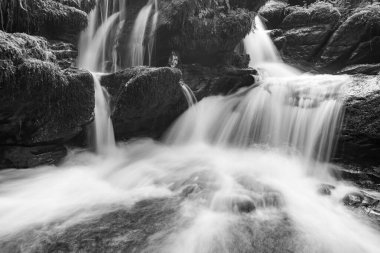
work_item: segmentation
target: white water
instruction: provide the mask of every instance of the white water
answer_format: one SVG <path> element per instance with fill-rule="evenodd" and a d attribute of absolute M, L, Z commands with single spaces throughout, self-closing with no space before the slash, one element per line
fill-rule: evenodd
<path fill-rule="evenodd" d="M 99 80 L 100 76 L 99 74 L 93 74 L 94 85 L 95 91 L 95 107 L 94 111 L 95 117 L 94 122 L 95 146 L 97 153 L 103 154 L 111 151 L 115 146 L 115 140 L 112 121 L 111 120 L 111 115 L 109 103 L 109 97 L 108 93 L 106 89 L 102 87 Z"/>
<path fill-rule="evenodd" d="M 146 31 L 150 16 L 153 8 L 154 8 L 155 12 L 152 19 L 150 35 L 149 34 L 148 51 L 149 65 L 151 64 L 153 47 L 154 43 L 154 38 L 157 21 L 158 16 L 157 5 L 157 1 L 155 2 L 148 0 L 148 2 L 141 10 L 138 15 L 136 19 L 130 39 L 129 46 L 130 50 L 129 53 L 131 61 L 130 66 L 137 66 L 144 65 L 144 63 L 146 48 L 144 41 L 146 37 Z"/>
<path fill-rule="evenodd" d="M 115 71 L 119 69 L 118 62 L 121 61 L 120 56 L 117 51 L 117 46 L 120 35 L 125 22 L 126 14 L 126 1 L 124 0 L 115 1 L 101 0 L 97 0 L 96 7 L 89 15 L 88 22 L 88 26 L 86 30 L 82 32 L 79 44 L 79 54 L 77 63 L 79 67 L 85 68 L 91 71 L 100 72 Z"/>
<path fill-rule="evenodd" d="M 173 199 L 181 202 L 174 219 L 173 229 L 168 229 L 149 235 L 139 252 L 182 252 L 186 253 L 237 252 L 354 253 L 377 253 L 380 247 L 380 235 L 378 230 L 363 216 L 346 209 L 341 202 L 346 193 L 357 190 L 352 186 L 338 182 L 326 174 L 308 173 L 325 169 L 326 165 L 312 160 L 327 160 L 333 147 L 333 136 L 338 133 L 341 111 L 340 88 L 349 78 L 336 76 L 298 76 L 291 70 L 286 77 L 266 77 L 258 88 L 242 90 L 237 94 L 226 97 L 219 96 L 204 99 L 194 106 L 173 125 L 164 143 L 155 143 L 150 140 L 141 140 L 121 145 L 108 156 L 103 157 L 83 152 L 72 153 L 61 167 L 44 167 L 32 170 L 6 170 L 0 172 L 0 243 L 13 241 L 27 252 L 36 249 L 46 234 L 52 234 L 53 239 L 70 226 L 81 223 L 120 207 L 128 209 L 137 201 L 160 197 Z M 327 182 L 336 186 L 331 196 L 320 196 L 317 191 L 319 184 Z M 257 209 L 244 213 L 239 207 L 252 202 Z M 32 235 L 21 240 L 13 238 L 21 230 Z M 275 61 L 275 65 L 285 73 L 287 67 Z M 265 72 L 267 64 L 264 57 L 259 65 Z M 128 231 L 122 231 L 128 242 Z M 117 236 L 112 243 L 123 239 Z M 162 219 L 160 215 L 154 215 L 154 219 Z M 184 192 L 191 193 L 183 198 Z M 171 223 L 163 219 L 161 223 Z"/>
<path fill-rule="evenodd" d="M 194 106 L 197 102 L 197 100 L 193 92 L 189 86 L 185 83 L 184 82 L 180 82 L 181 88 L 188 104 L 188 107 Z"/>

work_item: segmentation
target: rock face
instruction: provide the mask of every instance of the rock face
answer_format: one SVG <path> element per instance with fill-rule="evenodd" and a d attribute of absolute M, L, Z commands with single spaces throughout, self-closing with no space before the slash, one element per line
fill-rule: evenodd
<path fill-rule="evenodd" d="M 230 67 L 228 68 L 221 67 L 219 68 L 214 68 L 200 65 L 200 64 L 191 64 L 182 66 L 183 80 L 191 88 L 195 95 L 198 101 L 207 96 L 214 95 L 226 95 L 232 93 L 236 91 L 240 88 L 250 86 L 254 84 L 255 80 L 254 75 L 257 75 L 257 71 L 253 69 L 239 69 Z"/>
<path fill-rule="evenodd" d="M 178 116 L 187 109 L 187 103 L 180 84 L 181 73 L 178 69 L 170 68 L 158 68 L 137 67 L 126 69 L 122 71 L 101 77 L 101 83 L 108 91 L 111 96 L 112 112 L 112 119 L 114 127 L 115 135 L 118 140 L 124 140 L 135 137 L 151 137 L 155 138 L 159 137 Z"/>
<path fill-rule="evenodd" d="M 89 72 L 76 69 L 69 69 L 63 70 L 59 67 L 56 52 L 45 39 L 24 34 L 10 34 L 0 31 L 0 70 L 0 100 L 2 105 L 0 109 L 0 143 L 4 160 L 8 160 L 7 164 L 14 160 L 15 151 L 20 151 L 20 161 L 10 164 L 17 167 L 28 167 L 36 161 L 22 163 L 22 155 L 41 154 L 42 150 L 48 151 L 47 147 L 41 146 L 55 144 L 59 151 L 51 156 L 56 158 L 64 156 L 65 152 L 62 152 L 63 144 L 79 133 L 85 125 L 93 119 L 94 97 L 93 81 Z M 44 156 L 39 155 L 38 161 L 42 161 Z M 5 151 L 9 146 L 10 152 Z M 49 164 L 51 159 L 47 157 Z"/>
<path fill-rule="evenodd" d="M 345 162 L 367 165 L 380 165 L 380 105 L 380 76 L 375 76 L 357 75 L 353 77 L 353 82 L 348 85 L 346 92 L 346 104 L 343 128 L 338 148 L 338 157 Z"/>
<path fill-rule="evenodd" d="M 314 69 L 321 71 L 333 72 L 349 65 L 360 64 L 370 64 L 380 62 L 380 48 L 375 45 L 379 45 L 380 28 L 379 24 L 380 18 L 380 4 L 362 3 L 360 7 L 354 6 L 342 6 L 338 2 L 334 5 L 330 3 L 322 2 L 316 2 L 306 7 L 294 6 L 288 4 L 282 1 L 271 1 L 259 11 L 260 15 L 265 19 L 269 29 L 277 29 L 276 32 L 272 32 L 272 36 L 276 45 L 280 50 L 286 61 L 298 65 L 306 65 Z"/>
<path fill-rule="evenodd" d="M 35 35 L 43 36 L 49 39 L 60 40 L 76 44 L 79 32 L 87 26 L 87 16 L 85 12 L 80 9 L 83 7 L 85 11 L 91 9 L 95 1 L 89 0 L 81 1 L 83 6 L 78 6 L 77 1 L 69 0 L 35 0 L 31 1 L 19 0 L 0 0 L 0 6 L 1 12 L 0 25 L 4 31 L 11 32 L 23 32 Z"/>
<path fill-rule="evenodd" d="M 224 56 L 232 53 L 237 44 L 250 32 L 252 25 L 252 21 L 253 15 L 246 9 L 238 9 L 240 8 L 229 9 L 224 3 L 218 4 L 214 1 L 207 1 L 199 0 L 195 1 L 190 0 L 186 1 L 161 1 L 161 12 L 157 29 L 157 59 L 158 65 L 166 65 L 171 52 L 174 51 L 180 56 L 182 63 L 199 63 L 210 65 L 222 62 Z"/>

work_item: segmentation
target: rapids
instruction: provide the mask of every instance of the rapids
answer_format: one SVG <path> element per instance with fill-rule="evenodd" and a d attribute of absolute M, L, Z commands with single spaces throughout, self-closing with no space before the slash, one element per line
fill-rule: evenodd
<path fill-rule="evenodd" d="M 340 127 L 343 111 L 343 102 L 341 98 L 345 83 L 350 81 L 347 76 L 303 75 L 280 61 L 274 47 L 268 46 L 268 38 L 258 19 L 259 26 L 244 41 L 258 52 L 273 51 L 253 61 L 253 66 L 262 70 L 263 77 L 258 86 L 244 89 L 235 94 L 226 97 L 218 96 L 206 98 L 193 106 L 178 119 L 160 142 L 143 139 L 118 144 L 112 151 L 102 155 L 91 153 L 85 150 L 74 150 L 59 167 L 46 166 L 30 170 L 0 170 L 0 247 L 3 252 L 13 252 L 18 249 L 23 252 L 44 252 L 60 245 L 68 245 L 66 252 L 74 251 L 91 252 L 90 248 L 82 248 L 86 243 L 86 229 L 108 229 L 97 234 L 99 240 L 105 240 L 108 248 L 94 248 L 99 251 L 150 252 L 176 252 L 194 253 L 225 252 L 370 253 L 380 252 L 380 233 L 377 226 L 363 215 L 346 208 L 341 202 L 345 194 L 356 190 L 354 186 L 336 180 L 328 174 L 329 162 Z M 101 222 L 111 212 L 111 218 L 121 224 L 137 224 L 133 230 L 119 231 L 112 235 L 112 228 Z M 336 186 L 329 197 L 318 193 L 319 186 L 326 183 Z M 115 211 L 134 209 L 138 212 L 130 212 L 130 219 L 121 219 L 122 215 L 115 215 Z M 79 232 L 73 236 L 83 239 L 81 247 L 67 239 L 75 231 Z M 247 46 L 247 51 L 254 59 L 255 55 Z M 110 116 L 97 119 L 108 122 Z M 96 84 L 97 95 L 101 90 L 100 85 Z M 164 215 L 167 209 L 171 210 L 170 216 Z M 104 131 L 104 125 L 99 131 Z"/>

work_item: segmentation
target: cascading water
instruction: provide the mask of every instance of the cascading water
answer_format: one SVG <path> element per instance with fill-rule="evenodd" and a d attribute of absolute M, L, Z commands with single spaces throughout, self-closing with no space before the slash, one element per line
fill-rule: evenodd
<path fill-rule="evenodd" d="M 193 92 L 189 86 L 185 83 L 184 82 L 180 82 L 181 87 L 184 95 L 188 104 L 189 107 L 194 106 L 197 102 L 197 100 Z"/>
<path fill-rule="evenodd" d="M 109 96 L 107 91 L 102 87 L 99 80 L 100 76 L 96 74 L 93 74 L 93 78 L 95 91 L 95 110 L 94 108 L 95 116 L 95 122 L 94 126 L 95 130 L 95 147 L 97 152 L 103 154 L 108 152 L 115 147 L 115 140 L 112 122 L 111 119 L 111 114 L 108 99 Z"/>
<path fill-rule="evenodd" d="M 166 143 L 156 143 L 151 140 L 138 140 L 118 146 L 109 156 L 103 157 L 84 152 L 73 152 L 59 168 L 45 167 L 27 171 L 6 170 L 0 172 L 0 248 L 5 252 L 40 252 L 46 249 L 68 252 L 77 250 L 86 251 L 160 252 L 209 253 L 215 252 L 328 253 L 377 253 L 380 247 L 379 229 L 362 215 L 349 210 L 340 203 L 346 193 L 357 190 L 354 186 L 339 182 L 325 174 L 310 174 L 308 169 L 318 170 L 322 166 L 319 162 L 309 163 L 304 160 L 327 161 L 333 147 L 333 140 L 339 128 L 342 101 L 339 96 L 340 88 L 350 78 L 340 76 L 318 75 L 297 75 L 286 65 L 276 60 L 268 63 L 265 58 L 254 64 L 267 74 L 258 87 L 245 89 L 233 95 L 206 98 L 191 108 L 175 123 L 167 134 Z M 329 197 L 318 194 L 318 186 L 326 182 L 336 186 Z M 270 64 L 276 65 L 281 72 L 282 78 L 271 72 Z M 267 50 L 267 44 L 252 45 L 256 51 Z M 118 221 L 108 225 L 109 217 Z M 73 239 L 72 233 L 81 233 Z M 250 34 L 245 43 L 249 46 Z"/>
<path fill-rule="evenodd" d="M 81 35 L 79 46 L 78 66 L 89 69 L 90 71 L 99 72 L 106 72 L 110 70 L 114 71 L 118 69 L 117 63 L 119 57 L 116 48 L 117 40 L 126 18 L 126 1 L 124 0 L 115 1 L 101 0 L 97 0 L 96 7 L 89 15 L 88 22 L 88 27 Z"/>
<path fill-rule="evenodd" d="M 155 34 L 158 16 L 158 4 L 157 0 L 153 2 L 152 0 L 148 0 L 148 3 L 142 8 L 137 17 L 134 25 L 130 39 L 129 46 L 129 54 L 131 62 L 129 66 L 137 66 L 144 65 L 144 63 L 146 48 L 148 49 L 148 57 L 149 65 L 151 65 Z M 149 41 L 146 47 L 144 41 L 146 38 L 147 28 L 149 20 L 152 10 L 155 10 L 151 21 L 149 36 Z"/>

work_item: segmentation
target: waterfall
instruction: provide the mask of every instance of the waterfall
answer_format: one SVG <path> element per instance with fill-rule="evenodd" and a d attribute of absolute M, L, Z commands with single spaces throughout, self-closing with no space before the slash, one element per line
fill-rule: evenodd
<path fill-rule="evenodd" d="M 189 86 L 185 83 L 181 81 L 180 83 L 181 87 L 182 90 L 188 104 L 188 107 L 190 107 L 194 106 L 197 102 L 197 100 L 193 92 Z"/>
<path fill-rule="evenodd" d="M 88 26 L 86 30 L 82 32 L 79 44 L 79 55 L 77 63 L 79 67 L 85 68 L 95 72 L 101 72 L 116 71 L 118 68 L 119 55 L 116 48 L 120 34 L 125 22 L 126 14 L 126 1 L 124 0 L 115 1 L 101 0 L 97 0 L 95 9 L 90 12 L 88 19 Z"/>
<path fill-rule="evenodd" d="M 276 148 L 284 148 L 292 152 L 299 153 L 309 160 L 314 159 L 318 161 L 328 161 L 333 151 L 336 138 L 340 128 L 343 102 L 340 96 L 340 91 L 343 85 L 350 80 L 344 76 L 318 75 L 314 76 L 297 74 L 293 69 L 282 62 L 260 19 L 256 17 L 256 29 L 249 34 L 244 42 L 252 60 L 252 66 L 260 68 L 266 75 L 257 88 L 244 90 L 235 95 L 226 97 L 213 97 L 200 102 L 198 106 L 185 113 L 179 120 L 167 137 L 169 142 L 178 144 L 182 143 L 205 141 L 217 145 L 232 145 L 240 147 L 247 147 L 260 144 Z"/>
<path fill-rule="evenodd" d="M 145 56 L 146 48 L 148 48 L 148 57 L 149 65 L 151 65 L 155 33 L 157 23 L 158 15 L 158 5 L 157 0 L 154 3 L 152 0 L 148 0 L 148 2 L 141 10 L 136 18 L 130 39 L 129 46 L 130 66 L 137 66 L 144 65 Z M 150 32 L 148 37 L 149 41 L 147 47 L 145 44 L 148 23 L 153 7 L 155 12 L 153 15 L 151 22 Z"/>
<path fill-rule="evenodd" d="M 339 132 L 343 110 L 341 94 L 344 86 L 351 79 L 345 76 L 303 74 L 282 62 L 260 20 L 256 18 L 256 29 L 243 41 L 252 60 L 251 66 L 259 69 L 263 77 L 256 87 L 243 88 L 233 95 L 208 97 L 193 106 L 194 97 L 185 83 L 180 84 L 191 107 L 171 126 L 162 142 L 145 139 L 134 140 L 117 146 L 106 156 L 73 150 L 60 166 L 46 166 L 30 170 L 0 170 L 0 252 L 93 251 L 111 252 L 206 253 L 284 252 L 305 253 L 378 253 L 380 248 L 380 235 L 378 226 L 364 215 L 370 207 L 371 198 L 365 199 L 367 209 L 350 210 L 341 203 L 344 197 L 353 192 L 359 192 L 378 199 L 380 194 L 335 179 L 327 174 L 310 173 L 326 168 L 334 147 L 334 142 Z M 100 86 L 100 74 L 93 74 L 95 91 L 95 113 L 96 145 L 98 152 L 103 153 L 114 143 L 107 91 Z M 91 22 L 87 32 L 91 40 L 99 29 L 104 36 L 116 23 L 115 13 L 120 20 L 124 14 L 116 8 L 108 8 L 110 3 L 105 1 L 108 10 L 96 13 L 106 20 L 99 26 Z M 322 184 L 331 186 L 330 195 L 322 195 L 319 190 Z M 153 4 L 149 3 L 142 9 L 143 23 Z M 103 52 L 105 43 L 98 42 L 96 47 Z M 146 32 L 139 23 L 140 35 Z"/>
<path fill-rule="evenodd" d="M 94 86 L 95 90 L 95 107 L 94 111 L 95 115 L 95 121 L 94 125 L 95 131 L 95 147 L 97 152 L 101 154 L 107 153 L 111 149 L 115 147 L 115 140 L 112 122 L 111 119 L 111 115 L 110 108 L 108 100 L 109 100 L 109 96 L 107 90 L 101 86 L 99 79 L 101 75 L 93 73 Z"/>
<path fill-rule="evenodd" d="M 265 27 L 259 16 L 255 16 L 255 24 L 256 26 L 254 30 L 250 32 L 244 40 L 244 45 L 247 52 L 251 57 L 249 65 L 252 67 L 257 68 L 262 76 L 279 77 L 286 77 L 300 75 L 301 73 L 300 71 L 284 63 L 283 62 L 278 51 L 275 46 L 268 34 L 269 32 Z"/>

